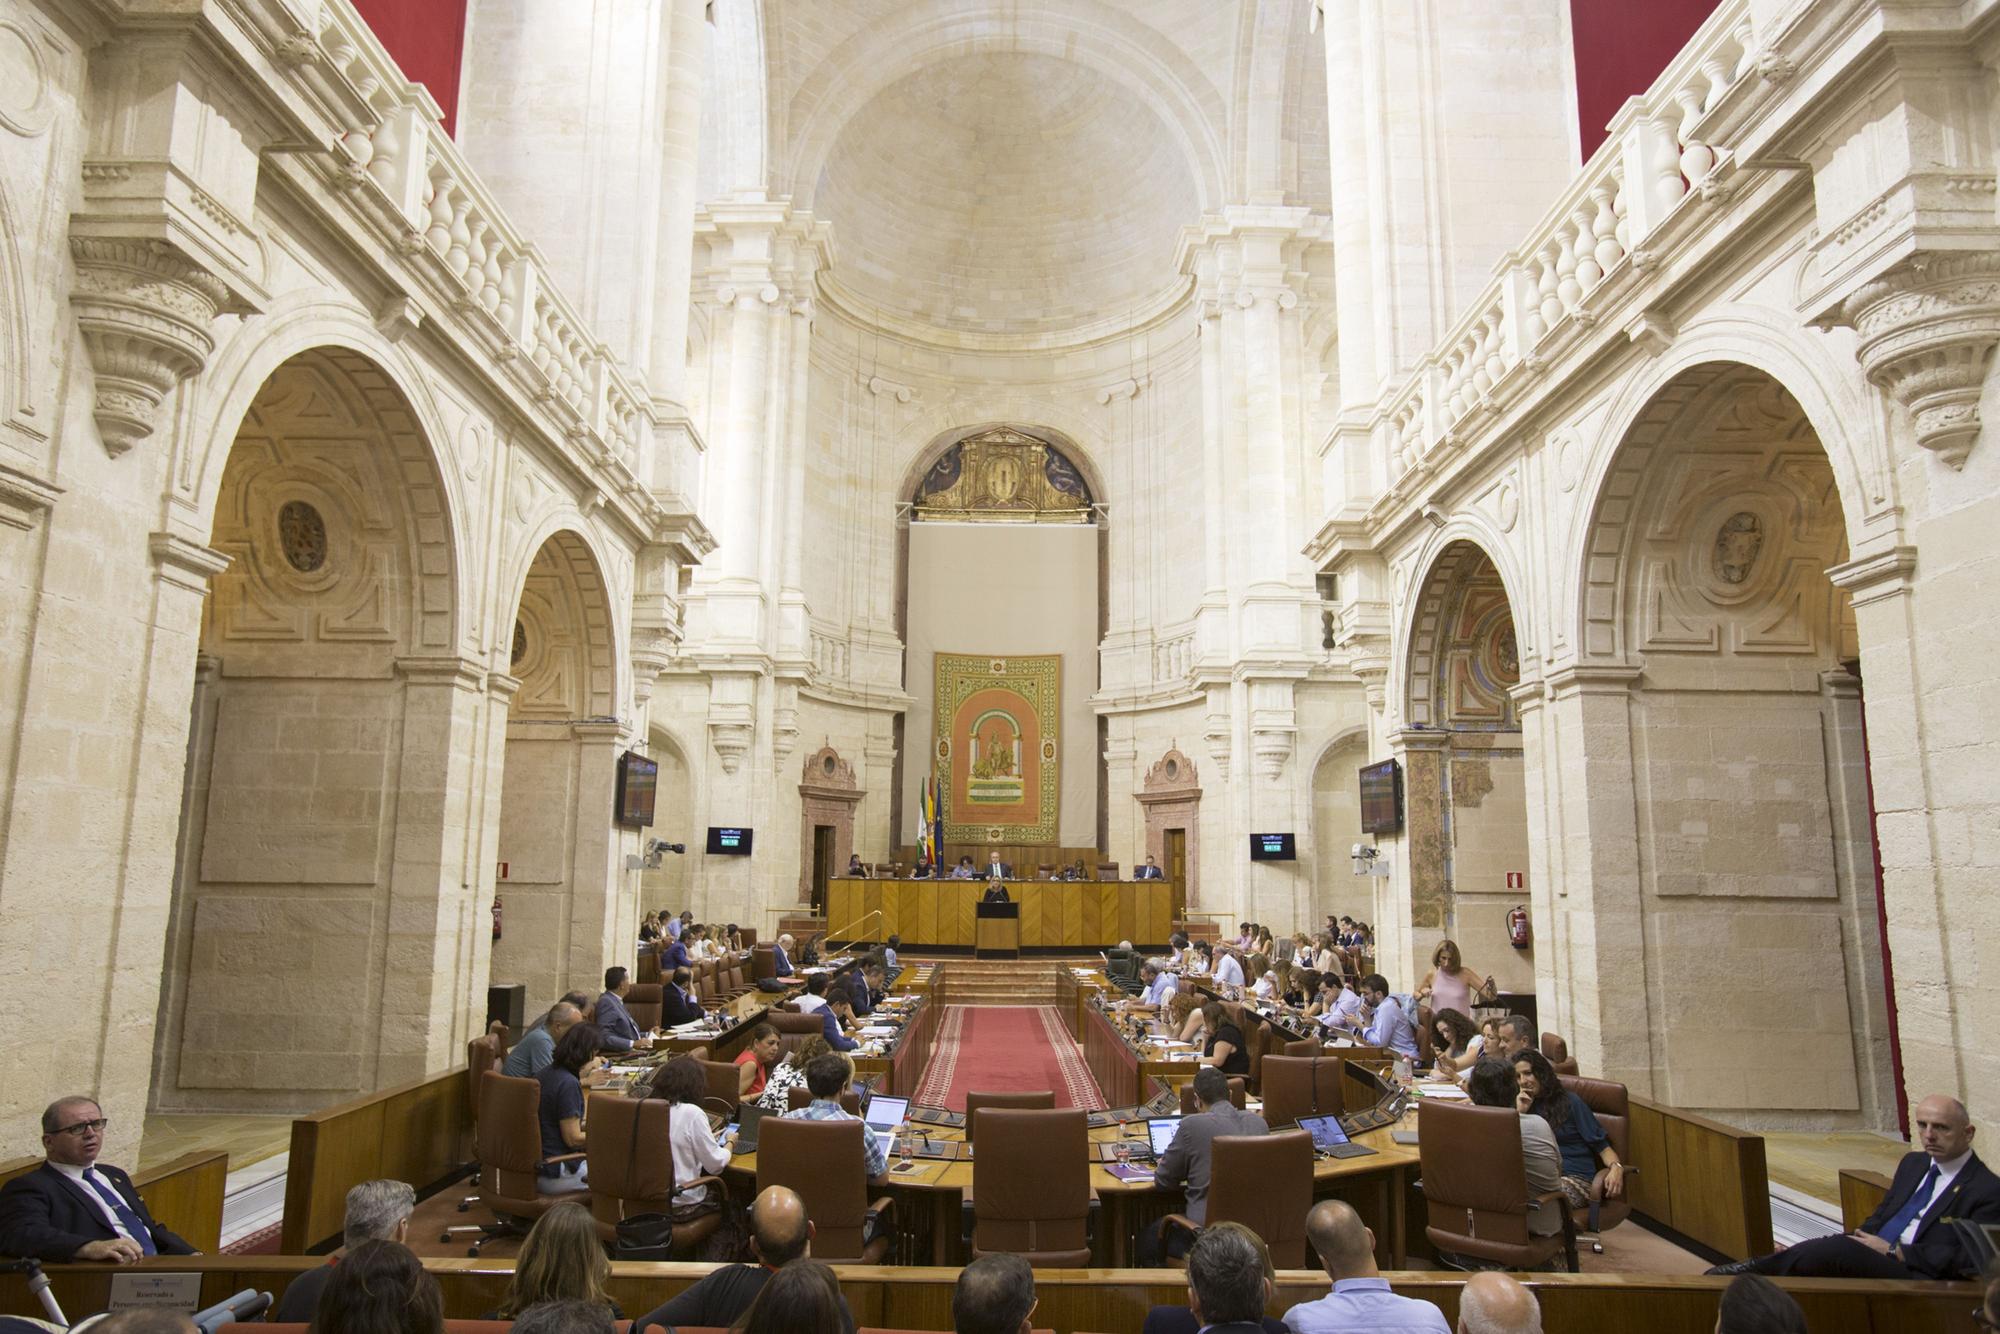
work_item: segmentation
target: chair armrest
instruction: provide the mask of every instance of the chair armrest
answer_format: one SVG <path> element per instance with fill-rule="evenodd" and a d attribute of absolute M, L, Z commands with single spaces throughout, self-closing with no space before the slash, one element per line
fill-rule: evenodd
<path fill-rule="evenodd" d="M 871 1220 L 877 1220 L 885 1215 L 893 1216 L 895 1204 L 893 1197 L 887 1196 L 882 1196 L 873 1201 L 869 1206 L 866 1212 L 866 1217 Z"/>
<path fill-rule="evenodd" d="M 587 1158 L 587 1152 L 577 1152 L 546 1158 L 540 1161 L 544 1163 L 557 1163 L 583 1160 Z"/>
<path fill-rule="evenodd" d="M 1163 1220 L 1163 1237 L 1166 1232 L 1178 1229 L 1191 1233 L 1198 1233 L 1201 1229 L 1201 1225 L 1196 1223 L 1188 1216 L 1176 1213 L 1167 1215 Z"/>
<path fill-rule="evenodd" d="M 691 1189 L 697 1186 L 706 1186 L 710 1185 L 725 1186 L 724 1182 L 721 1178 L 710 1175 L 703 1175 L 684 1182 L 675 1182 L 675 1193 Z"/>

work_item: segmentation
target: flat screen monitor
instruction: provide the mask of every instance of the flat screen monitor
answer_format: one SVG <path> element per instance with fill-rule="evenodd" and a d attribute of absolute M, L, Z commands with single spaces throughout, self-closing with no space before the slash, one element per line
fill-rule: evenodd
<path fill-rule="evenodd" d="M 1333 1115 L 1320 1115 L 1299 1118 L 1297 1124 L 1299 1128 L 1307 1131 L 1311 1134 L 1315 1150 L 1322 1152 L 1328 1151 L 1334 1147 L 1348 1142 L 1348 1137 L 1337 1116 Z"/>
<path fill-rule="evenodd" d="M 1403 828 L 1403 806 L 1400 767 L 1397 761 L 1391 759 L 1359 769 L 1361 823 L 1362 831 L 1372 835 L 1398 834 Z"/>
<path fill-rule="evenodd" d="M 1149 1139 L 1152 1151 L 1156 1157 L 1164 1156 L 1176 1136 L 1181 1118 L 1150 1118 L 1147 1123 Z"/>
<path fill-rule="evenodd" d="M 733 855 L 748 856 L 752 853 L 753 832 L 751 828 L 710 826 L 707 835 L 706 852 L 710 855 Z"/>
<path fill-rule="evenodd" d="M 631 750 L 620 755 L 617 768 L 614 820 L 618 825 L 631 827 L 650 827 L 654 822 L 658 763 Z"/>
<path fill-rule="evenodd" d="M 1289 861 L 1296 860 L 1295 834 L 1291 833 L 1262 833 L 1250 835 L 1250 853 L 1252 861 Z"/>
<path fill-rule="evenodd" d="M 864 1111 L 864 1120 L 872 1127 L 887 1131 L 895 1131 L 906 1118 L 910 1099 L 878 1094 L 870 1098 Z"/>

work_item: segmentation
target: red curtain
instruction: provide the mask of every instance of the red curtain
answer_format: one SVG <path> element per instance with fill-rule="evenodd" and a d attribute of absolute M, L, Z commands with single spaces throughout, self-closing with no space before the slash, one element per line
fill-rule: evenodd
<path fill-rule="evenodd" d="M 1571 8 L 1582 152 L 1586 160 L 1605 138 L 1605 127 L 1626 99 L 1645 91 L 1715 8 L 1719 0 L 1572 0 Z"/>
<path fill-rule="evenodd" d="M 455 118 L 465 30 L 467 0 L 354 0 L 356 8 L 409 80 L 424 84 L 443 111 L 443 123 L 447 133 L 455 133 Z"/>

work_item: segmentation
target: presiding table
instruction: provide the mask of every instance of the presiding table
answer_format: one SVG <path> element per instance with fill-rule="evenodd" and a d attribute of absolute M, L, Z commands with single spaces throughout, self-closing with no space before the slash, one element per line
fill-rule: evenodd
<path fill-rule="evenodd" d="M 1019 947 L 1026 950 L 1103 949 L 1127 940 L 1139 947 L 1164 948 L 1172 932 L 1174 882 L 1162 880 L 1094 882 L 1008 881 L 1004 882 L 1019 911 Z M 827 882 L 827 922 L 841 926 L 866 923 L 862 936 L 878 940 L 898 934 L 905 949 L 936 947 L 973 947 L 977 942 L 977 908 L 990 884 L 984 880 L 888 880 L 836 878 Z"/>

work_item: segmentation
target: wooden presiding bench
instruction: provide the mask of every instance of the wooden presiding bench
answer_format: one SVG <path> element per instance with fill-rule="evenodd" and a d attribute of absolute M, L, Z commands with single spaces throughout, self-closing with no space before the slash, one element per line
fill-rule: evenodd
<path fill-rule="evenodd" d="M 469 1158 L 471 1117 L 468 1073 L 464 1067 L 375 1093 L 293 1120 L 281 1244 L 287 1255 L 303 1255 L 336 1241 L 343 1230 L 346 1191 L 364 1181 L 385 1178 L 408 1182 L 422 1193 L 455 1174 Z"/>
<path fill-rule="evenodd" d="M 225 1151 L 195 1152 L 152 1168 L 130 1174 L 152 1217 L 200 1250 L 219 1250 L 228 1161 Z M 36 1157 L 0 1162 L 0 1185 L 39 1167 L 44 1160 Z"/>
<path fill-rule="evenodd" d="M 1546 1334 L 1711 1334 L 1724 1278 L 1537 1274 L 1522 1276 L 1539 1295 Z M 1781 1284 L 1802 1303 L 1810 1328 L 1850 1334 L 1968 1334 L 1980 1290 L 1973 1284 L 1786 1279 Z M 1137 1334 L 1150 1306 L 1186 1304 L 1186 1277 L 1175 1270 L 1037 1270 L 1037 1327 L 1065 1333 Z M 874 1329 L 949 1331 L 956 1268 L 834 1267 L 859 1326 Z M 202 1302 L 218 1301 L 247 1287 L 281 1294 L 286 1283 L 322 1261 L 309 1256 L 149 1258 L 141 1268 L 202 1274 Z M 447 1317 L 468 1320 L 499 1304 L 512 1273 L 511 1260 L 433 1259 L 424 1263 L 441 1285 Z M 709 1265 L 614 1262 L 608 1291 L 628 1314 L 648 1312 L 710 1271 Z M 104 1309 L 111 1273 L 131 1271 L 107 1265 L 58 1265 L 46 1270 L 58 1298 L 71 1317 Z M 1454 1322 L 1464 1274 L 1401 1272 L 1386 1274 L 1397 1293 L 1436 1302 Z M 1327 1294 L 1328 1278 L 1315 1271 L 1280 1271 L 1272 1315 Z M 37 1308 L 20 1275 L 0 1276 L 0 1311 L 34 1313 Z"/>

